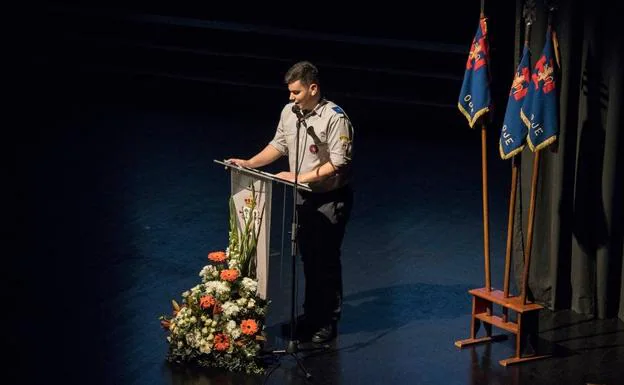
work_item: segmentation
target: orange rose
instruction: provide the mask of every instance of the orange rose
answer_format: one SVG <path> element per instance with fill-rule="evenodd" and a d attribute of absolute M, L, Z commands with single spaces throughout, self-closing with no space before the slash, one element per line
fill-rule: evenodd
<path fill-rule="evenodd" d="M 241 323 L 241 330 L 243 334 L 251 335 L 255 334 L 258 330 L 258 326 L 255 320 L 251 319 L 246 319 L 248 320 L 243 320 Z"/>
<path fill-rule="evenodd" d="M 224 251 L 213 251 L 215 252 L 210 252 L 208 255 L 208 259 L 214 262 L 222 262 L 226 260 L 228 258 L 227 257 Z"/>
<path fill-rule="evenodd" d="M 202 309 L 206 309 L 216 304 L 216 300 L 210 295 L 206 295 L 208 296 L 202 296 L 200 299 L 200 306 Z"/>
<path fill-rule="evenodd" d="M 223 351 L 227 349 L 228 349 L 229 345 L 228 337 L 223 334 L 217 334 L 214 339 L 214 348 L 219 351 Z"/>
<path fill-rule="evenodd" d="M 227 281 L 231 282 L 235 280 L 238 276 L 238 271 L 235 269 L 226 269 L 221 271 L 220 276 L 221 279 Z"/>

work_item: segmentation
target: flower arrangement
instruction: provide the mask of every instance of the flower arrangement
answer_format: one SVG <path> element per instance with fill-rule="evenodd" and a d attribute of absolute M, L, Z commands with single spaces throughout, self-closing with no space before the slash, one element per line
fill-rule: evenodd
<path fill-rule="evenodd" d="M 255 263 L 256 247 L 259 229 L 259 225 L 255 194 L 252 189 L 252 198 L 246 200 L 244 209 L 237 213 L 232 197 L 230 202 L 229 245 L 225 251 L 215 251 L 208 253 L 209 264 L 203 267 L 199 274 L 202 282 L 182 294 L 182 304 L 172 300 L 173 314 L 160 317 L 161 326 L 168 331 L 167 340 L 169 344 L 168 361 L 179 363 L 195 363 L 205 367 L 213 367 L 259 375 L 264 369 L 259 357 L 264 339 L 263 331 L 269 301 L 258 296 Z M 239 230 L 236 214 L 242 216 L 242 229 Z"/>

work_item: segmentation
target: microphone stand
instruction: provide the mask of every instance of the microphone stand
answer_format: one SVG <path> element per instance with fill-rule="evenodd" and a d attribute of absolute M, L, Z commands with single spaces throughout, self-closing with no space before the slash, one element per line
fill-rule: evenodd
<path fill-rule="evenodd" d="M 293 200 L 291 232 L 291 306 L 289 340 L 286 349 L 272 351 L 275 354 L 287 354 L 294 357 L 300 369 L 304 372 L 306 379 L 310 379 L 312 376 L 303 364 L 300 358 L 295 354 L 300 352 L 299 346 L 299 342 L 295 335 L 297 327 L 295 303 L 296 303 L 296 287 L 297 283 L 296 276 L 297 271 L 296 266 L 298 238 L 298 216 L 296 207 L 297 199 L 297 190 L 299 171 L 299 152 L 300 128 L 302 124 L 307 127 L 304 116 L 302 115 L 298 106 L 294 105 L 292 110 L 297 116 L 298 120 L 296 124 L 296 148 L 293 190 Z"/>

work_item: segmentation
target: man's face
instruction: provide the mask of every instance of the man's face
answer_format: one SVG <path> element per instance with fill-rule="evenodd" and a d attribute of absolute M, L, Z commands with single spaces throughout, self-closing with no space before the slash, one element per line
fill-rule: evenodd
<path fill-rule="evenodd" d="M 300 80 L 296 81 L 288 84 L 289 94 L 289 100 L 299 106 L 303 110 L 312 110 L 316 105 L 317 101 L 318 89 L 318 85 L 313 83 L 307 86 L 303 85 Z"/>

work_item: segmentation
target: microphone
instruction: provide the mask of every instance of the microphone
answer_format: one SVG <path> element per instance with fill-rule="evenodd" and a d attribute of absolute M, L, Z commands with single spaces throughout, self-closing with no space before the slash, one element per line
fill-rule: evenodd
<path fill-rule="evenodd" d="M 297 116 L 298 120 L 302 121 L 304 117 L 302 113 L 301 109 L 299 105 L 293 104 L 292 108 L 292 112 Z"/>

